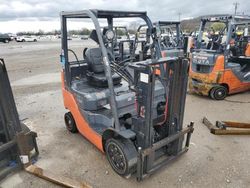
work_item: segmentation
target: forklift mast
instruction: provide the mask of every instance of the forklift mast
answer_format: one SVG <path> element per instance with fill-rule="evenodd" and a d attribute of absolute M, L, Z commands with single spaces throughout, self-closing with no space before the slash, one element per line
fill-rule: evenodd
<path fill-rule="evenodd" d="M 139 181 L 151 174 L 161 167 L 167 164 L 188 150 L 191 135 L 193 131 L 193 122 L 188 127 L 183 129 L 183 118 L 185 105 L 188 74 L 188 60 L 182 57 L 176 58 L 171 58 L 161 58 L 157 60 L 148 60 L 141 62 L 136 62 L 130 65 L 130 68 L 134 69 L 135 86 L 137 95 L 137 113 L 138 115 L 132 118 L 132 129 L 136 134 L 136 138 L 139 154 L 137 166 L 137 178 Z M 154 117 L 155 89 L 157 81 L 160 81 L 165 90 L 165 102 L 157 104 L 157 118 Z M 185 146 L 183 147 L 184 135 L 187 134 Z M 156 71 L 160 69 L 162 75 L 157 75 Z M 160 158 L 162 162 L 158 162 Z"/>

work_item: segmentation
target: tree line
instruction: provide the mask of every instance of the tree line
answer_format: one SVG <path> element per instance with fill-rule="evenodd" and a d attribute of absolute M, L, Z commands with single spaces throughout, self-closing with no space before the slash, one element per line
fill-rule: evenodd
<path fill-rule="evenodd" d="M 181 21 L 181 30 L 187 32 L 198 31 L 200 22 L 200 17 L 192 19 L 188 20 L 185 20 Z M 62 31 L 58 30 L 48 31 L 44 31 L 40 29 L 41 30 L 35 31 L 26 31 L 18 32 L 17 35 L 34 35 L 38 36 L 47 35 L 60 35 Z M 73 35 L 89 35 L 91 31 L 91 29 L 83 28 L 84 29 L 76 30 L 70 30 L 68 31 L 68 35 L 72 36 Z M 129 35 L 130 34 L 135 34 L 137 29 L 138 28 L 140 24 L 135 22 L 131 22 L 128 28 Z M 210 27 L 212 26 L 215 31 L 217 31 L 221 30 L 224 26 L 224 24 L 218 23 L 214 23 L 210 25 Z M 120 35 L 126 35 L 125 31 L 121 29 L 117 29 L 117 34 Z"/>
<path fill-rule="evenodd" d="M 59 30 L 48 31 L 44 31 L 40 29 L 41 30 L 35 31 L 22 31 L 17 33 L 17 35 L 33 35 L 37 36 L 48 35 L 60 35 L 61 33 L 61 31 Z M 68 34 L 71 35 L 89 35 L 91 31 L 92 30 L 86 29 L 88 28 L 84 28 L 80 30 L 72 30 L 68 31 Z"/>
<path fill-rule="evenodd" d="M 61 33 L 61 31 L 59 30 L 47 31 L 47 32 L 40 29 L 41 30 L 35 31 L 25 31 L 19 32 L 16 34 L 20 36 L 23 35 L 32 35 L 36 36 L 49 35 L 60 35 Z M 80 30 L 70 30 L 68 31 L 68 35 L 72 36 L 73 35 L 90 35 L 90 34 L 92 30 L 86 29 L 88 28 L 84 28 Z M 117 32 L 118 35 L 125 35 L 126 33 L 122 30 L 118 29 Z M 129 30 L 129 32 L 134 33 L 133 31 Z"/>
<path fill-rule="evenodd" d="M 199 17 L 195 18 L 186 20 L 182 20 L 181 23 L 181 27 L 182 31 L 189 32 L 198 31 L 199 29 L 200 24 L 201 20 L 201 17 Z M 215 22 L 213 23 L 208 23 L 206 26 L 206 28 L 212 28 L 216 31 L 218 31 L 222 30 L 225 26 L 225 24 L 223 23 Z"/>

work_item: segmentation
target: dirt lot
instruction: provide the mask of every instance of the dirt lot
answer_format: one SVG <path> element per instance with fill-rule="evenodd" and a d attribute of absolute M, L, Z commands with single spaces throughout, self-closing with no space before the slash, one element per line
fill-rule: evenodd
<path fill-rule="evenodd" d="M 60 66 L 59 62 L 60 48 L 60 41 L 40 41 L 36 43 L 20 43 L 12 42 L 8 44 L 0 44 L 0 56 L 5 59 L 14 93 L 20 117 L 30 128 L 38 133 L 38 143 L 40 150 L 40 155 L 37 165 L 61 175 L 67 176 L 79 181 L 86 181 L 94 187 L 142 187 L 144 188 L 155 187 L 224 187 L 241 188 L 250 187 L 250 155 L 249 136 L 219 136 L 211 135 L 201 122 L 202 116 L 207 116 L 211 121 L 220 120 L 232 120 L 246 122 L 250 122 L 249 109 L 250 111 L 250 103 L 249 92 L 228 97 L 226 101 L 213 101 L 207 98 L 194 95 L 188 93 L 187 98 L 184 123 L 187 124 L 191 121 L 195 121 L 195 131 L 191 140 L 190 150 L 176 161 L 167 167 L 159 171 L 149 178 L 140 183 L 136 182 L 136 178 L 124 179 L 115 174 L 112 170 L 104 155 L 100 152 L 80 134 L 73 135 L 68 132 L 64 126 L 63 116 L 65 112 L 63 105 L 60 87 Z M 59 187 L 55 185 L 35 177 L 24 172 L 19 172 L 4 179 L 0 184 L 1 188 L 18 187 Z M 74 48 L 80 47 L 83 50 L 82 41 L 74 40 L 70 42 Z"/>

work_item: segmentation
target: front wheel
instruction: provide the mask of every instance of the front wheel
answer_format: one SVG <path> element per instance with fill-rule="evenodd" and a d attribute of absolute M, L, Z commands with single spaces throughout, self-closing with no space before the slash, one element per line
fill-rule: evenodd
<path fill-rule="evenodd" d="M 64 117 L 66 128 L 72 133 L 77 133 L 78 131 L 75 121 L 72 114 L 70 113 L 72 112 L 68 112 L 66 113 L 65 113 Z"/>
<path fill-rule="evenodd" d="M 130 175 L 136 171 L 137 157 L 137 152 L 134 145 L 131 140 L 125 139 L 119 139 L 111 138 L 106 141 L 105 148 L 107 158 L 111 166 L 115 172 L 121 176 L 126 177 Z"/>
<path fill-rule="evenodd" d="M 5 38 L 4 43 L 9 43 L 9 41 L 10 40 L 6 39 Z"/>
<path fill-rule="evenodd" d="M 228 93 L 228 91 L 226 87 L 222 86 L 219 86 L 212 88 L 210 92 L 210 97 L 213 99 L 217 100 L 221 100 L 225 99 Z"/>

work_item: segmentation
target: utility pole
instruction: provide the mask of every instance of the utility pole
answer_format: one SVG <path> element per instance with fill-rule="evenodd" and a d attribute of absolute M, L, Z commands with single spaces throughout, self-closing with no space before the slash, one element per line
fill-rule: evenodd
<path fill-rule="evenodd" d="M 178 12 L 179 22 L 181 19 L 181 14 L 182 13 Z"/>
<path fill-rule="evenodd" d="M 237 11 L 239 4 L 240 3 L 237 2 L 233 3 L 235 10 L 235 16 L 237 13 Z"/>

